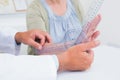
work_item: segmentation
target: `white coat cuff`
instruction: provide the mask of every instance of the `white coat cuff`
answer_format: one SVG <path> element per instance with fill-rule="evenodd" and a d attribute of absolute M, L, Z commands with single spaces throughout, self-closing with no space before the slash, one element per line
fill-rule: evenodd
<path fill-rule="evenodd" d="M 16 56 L 8 54 L 0 54 L 0 80 L 56 80 L 57 74 L 56 66 L 54 62 L 53 57 L 48 55 L 42 56 L 36 56 L 24 55 Z"/>
<path fill-rule="evenodd" d="M 0 52 L 4 53 L 8 53 L 16 55 L 19 54 L 20 46 L 21 45 L 17 45 L 14 37 L 15 37 L 15 35 L 18 31 L 14 29 L 8 28 L 3 28 L 0 32 L 0 38 L 1 36 L 0 40 L 1 44 L 0 42 Z"/>

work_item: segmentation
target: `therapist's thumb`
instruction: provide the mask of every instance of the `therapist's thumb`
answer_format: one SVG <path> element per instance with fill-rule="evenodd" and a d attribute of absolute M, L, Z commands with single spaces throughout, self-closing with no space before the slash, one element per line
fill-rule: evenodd
<path fill-rule="evenodd" d="M 40 50 L 42 49 L 42 45 L 39 43 L 31 39 L 28 44 L 33 47 Z"/>

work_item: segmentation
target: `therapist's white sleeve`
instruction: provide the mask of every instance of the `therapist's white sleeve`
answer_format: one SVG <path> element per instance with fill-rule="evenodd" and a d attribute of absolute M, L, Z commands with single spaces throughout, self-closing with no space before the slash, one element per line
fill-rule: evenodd
<path fill-rule="evenodd" d="M 0 52 L 3 53 L 8 53 L 16 55 L 19 54 L 20 50 L 19 52 L 20 48 L 20 45 L 17 45 L 14 37 L 15 37 L 15 35 L 18 31 L 16 29 L 8 28 L 9 27 L 0 29 Z"/>
<path fill-rule="evenodd" d="M 57 72 L 56 65 L 55 63 L 52 54 L 50 57 L 50 55 L 34 56 L 26 55 L 16 56 L 8 54 L 0 54 L 0 80 L 56 80 Z"/>

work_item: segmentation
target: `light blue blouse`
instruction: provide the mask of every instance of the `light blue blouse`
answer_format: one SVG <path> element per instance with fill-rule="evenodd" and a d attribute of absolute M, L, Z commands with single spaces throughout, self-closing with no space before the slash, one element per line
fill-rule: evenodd
<path fill-rule="evenodd" d="M 71 0 L 67 0 L 67 10 L 65 14 L 61 16 L 59 16 L 53 13 L 53 12 L 49 6 L 46 2 L 45 0 L 41 0 L 42 4 L 43 2 L 43 6 L 44 6 L 48 13 L 49 19 L 50 33 L 51 36 L 54 43 L 59 43 L 68 41 L 73 40 L 75 40 L 78 36 L 80 33 L 82 29 L 81 27 L 82 25 L 78 18 L 75 10 L 73 4 L 72 6 Z"/>

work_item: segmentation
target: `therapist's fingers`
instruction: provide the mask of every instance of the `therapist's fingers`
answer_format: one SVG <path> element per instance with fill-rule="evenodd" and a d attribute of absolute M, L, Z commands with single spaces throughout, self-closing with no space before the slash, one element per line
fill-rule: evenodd
<path fill-rule="evenodd" d="M 41 38 L 41 42 L 42 44 L 47 43 L 52 43 L 52 41 L 51 36 L 46 32 L 42 31 L 41 30 L 37 36 L 40 38 Z M 40 37 L 44 36 L 45 40 L 42 38 Z M 42 34 L 42 35 L 39 34 L 43 33 Z"/>
<path fill-rule="evenodd" d="M 15 39 L 17 43 L 21 43 L 21 42 L 25 44 L 29 45 L 38 49 L 41 49 L 42 47 L 46 42 L 47 40 L 47 42 L 51 42 L 51 39 L 48 33 L 40 30 L 32 29 L 34 30 L 30 30 L 23 32 L 17 32 L 15 36 Z"/>
<path fill-rule="evenodd" d="M 46 43 L 49 43 L 52 42 L 50 35 L 47 32 L 41 31 L 40 30 L 34 30 L 35 33 L 34 34 L 32 38 L 34 39 L 32 40 L 32 44 L 31 44 L 34 47 L 38 49 L 41 49 L 43 45 Z M 35 43 L 34 40 L 36 41 Z M 38 42 L 36 43 L 36 42 Z"/>
<path fill-rule="evenodd" d="M 42 43 L 40 44 L 44 45 L 44 43 L 51 43 L 52 41 L 52 40 L 49 34 L 46 32 L 38 30 L 34 30 L 35 34 L 34 36 L 35 36 L 37 42 Z"/>
<path fill-rule="evenodd" d="M 45 41 L 49 43 L 53 43 L 52 42 L 51 36 L 47 33 L 45 33 L 45 38 L 46 40 Z"/>
<path fill-rule="evenodd" d="M 40 50 L 42 49 L 42 45 L 41 44 L 37 42 L 32 39 L 30 39 L 27 44 L 28 44 L 33 47 Z"/>
<path fill-rule="evenodd" d="M 36 33 L 35 36 L 35 41 L 40 44 L 43 45 L 44 45 L 45 41 L 45 36 L 41 35 L 40 33 Z"/>

